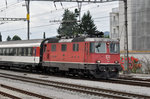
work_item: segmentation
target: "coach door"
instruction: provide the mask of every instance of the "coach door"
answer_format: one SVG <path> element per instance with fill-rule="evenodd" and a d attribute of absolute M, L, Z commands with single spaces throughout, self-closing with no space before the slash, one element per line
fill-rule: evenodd
<path fill-rule="evenodd" d="M 36 58 L 35 60 L 36 56 L 36 47 L 33 47 L 33 53 L 34 59 L 34 63 L 36 63 Z"/>
<path fill-rule="evenodd" d="M 89 43 L 85 43 L 85 52 L 84 50 L 85 54 L 84 56 L 86 57 L 84 57 L 85 61 L 85 63 L 88 62 L 89 58 Z"/>

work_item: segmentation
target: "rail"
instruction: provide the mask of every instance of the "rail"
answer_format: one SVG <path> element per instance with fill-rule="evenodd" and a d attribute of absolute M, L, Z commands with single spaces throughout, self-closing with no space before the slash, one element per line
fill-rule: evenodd
<path fill-rule="evenodd" d="M 86 86 L 73 84 L 61 82 L 46 80 L 38 79 L 36 78 L 26 77 L 15 75 L 8 74 L 2 73 L 0 73 L 0 77 L 8 78 L 9 79 L 22 81 L 31 83 L 43 85 L 53 87 L 67 90 L 72 91 L 88 94 L 97 96 L 101 96 L 111 98 L 123 99 L 136 98 L 141 98 L 150 99 L 150 96 L 143 95 L 130 93 L 126 92 L 117 91 L 109 89 L 97 88 Z"/>

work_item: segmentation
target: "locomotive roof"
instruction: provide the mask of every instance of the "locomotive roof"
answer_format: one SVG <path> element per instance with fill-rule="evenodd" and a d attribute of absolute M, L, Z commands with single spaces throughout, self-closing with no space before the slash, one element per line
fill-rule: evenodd
<path fill-rule="evenodd" d="M 35 47 L 40 46 L 40 45 L 43 40 L 41 39 L 36 39 L 32 40 L 22 40 L 12 41 L 8 41 L 0 42 L 0 48 L 13 47 Z"/>
<path fill-rule="evenodd" d="M 63 39 L 54 38 L 50 38 L 48 42 L 49 43 L 58 43 L 71 42 L 88 42 L 91 41 L 89 42 L 99 41 L 112 42 L 114 41 L 117 42 L 119 41 L 115 39 L 105 38 L 87 38 L 83 37 L 79 37 L 77 38 Z"/>
<path fill-rule="evenodd" d="M 4 48 L 19 47 L 36 47 L 40 46 L 40 45 L 43 40 L 44 39 L 34 39 L 32 40 L 24 40 L 12 41 L 8 41 L 0 42 L 0 48 Z M 100 41 L 107 41 L 105 42 L 109 41 L 113 41 L 118 42 L 118 40 L 116 40 L 108 38 L 91 38 L 81 37 L 77 37 L 79 38 L 64 39 L 53 38 L 49 38 L 48 43 L 57 43 L 72 42 L 86 42 L 91 41 L 89 42 Z"/>

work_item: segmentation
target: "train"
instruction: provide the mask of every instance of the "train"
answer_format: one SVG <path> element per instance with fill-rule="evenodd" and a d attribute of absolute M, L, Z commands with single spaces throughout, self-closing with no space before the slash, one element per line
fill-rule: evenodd
<path fill-rule="evenodd" d="M 59 73 L 63 75 L 81 76 L 93 78 L 113 78 L 118 77 L 119 73 L 122 69 L 120 63 L 120 48 L 119 41 L 117 40 L 112 39 L 108 38 L 99 38 L 81 37 L 77 37 L 75 38 L 71 38 L 67 39 L 63 38 L 48 38 L 43 40 L 43 39 L 26 40 L 14 41 L 8 41 L 0 42 L 0 67 L 3 68 L 20 68 L 29 70 L 34 71 L 41 71 L 54 74 Z"/>

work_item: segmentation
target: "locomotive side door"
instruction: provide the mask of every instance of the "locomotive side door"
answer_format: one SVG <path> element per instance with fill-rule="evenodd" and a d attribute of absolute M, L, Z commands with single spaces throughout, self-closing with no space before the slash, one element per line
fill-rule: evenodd
<path fill-rule="evenodd" d="M 44 45 L 44 51 L 43 49 L 44 53 L 43 55 L 45 56 L 43 57 L 45 61 L 49 61 L 50 55 L 49 50 L 49 46 L 48 48 L 47 44 Z"/>
<path fill-rule="evenodd" d="M 89 43 L 86 42 L 85 44 L 84 55 L 84 61 L 85 63 L 88 62 L 89 58 Z"/>

